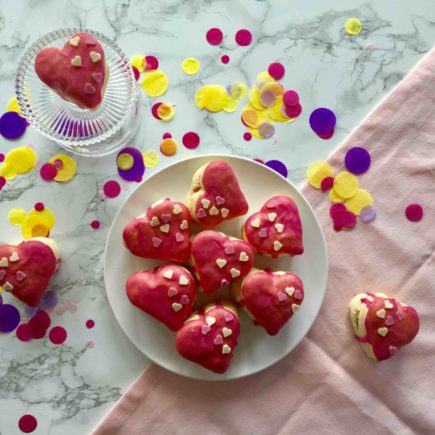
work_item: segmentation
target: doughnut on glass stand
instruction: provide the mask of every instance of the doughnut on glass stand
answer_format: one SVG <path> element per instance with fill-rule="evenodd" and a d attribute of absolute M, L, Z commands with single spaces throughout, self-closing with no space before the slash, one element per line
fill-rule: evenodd
<path fill-rule="evenodd" d="M 136 132 L 140 122 L 141 102 L 141 97 L 128 61 L 122 51 L 115 42 L 98 32 L 90 30 L 69 28 L 54 31 L 42 37 L 29 47 L 20 61 L 18 67 L 15 87 L 17 99 L 22 112 L 26 119 L 36 130 L 68 151 L 85 156 L 101 156 L 109 154 L 128 144 Z M 35 57 L 39 50 L 46 47 L 62 47 L 76 33 L 81 31 L 93 34 L 99 41 L 105 53 L 106 60 L 109 64 L 110 73 L 102 103 L 96 110 L 83 109 L 61 98 L 41 81 L 36 74 L 34 67 Z"/>

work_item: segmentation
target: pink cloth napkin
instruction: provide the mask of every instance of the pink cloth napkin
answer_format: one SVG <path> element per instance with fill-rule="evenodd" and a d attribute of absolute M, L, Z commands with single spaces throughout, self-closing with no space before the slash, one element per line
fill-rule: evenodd
<path fill-rule="evenodd" d="M 231 382 L 207 382 L 190 380 L 168 372 L 154 364 L 149 366 L 96 430 L 93 435 L 126 434 L 289 434 L 386 434 L 435 433 L 435 225 L 435 49 L 376 107 L 331 158 L 330 163 L 338 170 L 342 170 L 345 153 L 352 146 L 362 146 L 369 150 L 373 159 L 369 172 L 359 177 L 361 186 L 373 194 L 378 214 L 377 220 L 369 224 L 359 222 L 353 231 L 334 232 L 328 212 L 330 204 L 326 195 L 307 186 L 303 190 L 319 217 L 327 240 L 330 262 L 330 275 L 327 293 L 321 310 L 310 332 L 297 348 L 278 364 L 256 375 Z M 347 304 L 353 295 L 364 291 L 383 291 L 417 308 L 421 322 L 420 332 L 413 343 L 399 351 L 397 356 L 381 363 L 370 361 L 354 338 L 347 316 Z M 424 207 L 424 219 L 417 223 L 407 222 L 404 213 L 407 204 L 418 202 Z"/>

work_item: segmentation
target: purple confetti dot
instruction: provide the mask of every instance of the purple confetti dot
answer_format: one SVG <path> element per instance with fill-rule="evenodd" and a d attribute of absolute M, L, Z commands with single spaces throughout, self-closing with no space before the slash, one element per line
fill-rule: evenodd
<path fill-rule="evenodd" d="M 277 172 L 285 178 L 287 178 L 288 174 L 288 170 L 284 163 L 278 160 L 270 160 L 266 162 L 265 165 Z"/>
<path fill-rule="evenodd" d="M 376 210 L 374 207 L 370 206 L 365 206 L 360 212 L 360 219 L 365 223 L 369 223 L 373 221 L 376 217 Z"/>
<path fill-rule="evenodd" d="M 26 120 L 17 113 L 15 112 L 6 112 L 0 119 L 0 134 L 4 136 L 7 139 L 16 139 L 22 136 L 26 130 L 27 124 Z"/>
<path fill-rule="evenodd" d="M 131 147 L 126 147 L 119 151 L 117 158 L 122 154 L 128 154 L 132 156 L 133 160 L 133 165 L 130 169 L 126 170 L 120 169 L 118 166 L 118 173 L 120 177 L 127 181 L 136 181 L 141 178 L 142 178 L 145 172 L 145 167 L 142 153 L 138 149 Z"/>
<path fill-rule="evenodd" d="M 370 166 L 371 162 L 371 158 L 369 152 L 365 149 L 361 147 L 353 147 L 346 153 L 345 160 L 345 165 L 348 171 L 356 175 L 362 174 L 368 170 Z"/>
<path fill-rule="evenodd" d="M 7 333 L 12 331 L 16 329 L 20 321 L 20 314 L 18 310 L 15 306 L 8 304 L 2 304 L 0 307 L 0 332 Z"/>
<path fill-rule="evenodd" d="M 326 135 L 327 134 L 334 130 L 336 123 L 336 117 L 333 111 L 327 108 L 318 108 L 313 111 L 310 116 L 309 121 L 312 130 L 318 134 Z"/>

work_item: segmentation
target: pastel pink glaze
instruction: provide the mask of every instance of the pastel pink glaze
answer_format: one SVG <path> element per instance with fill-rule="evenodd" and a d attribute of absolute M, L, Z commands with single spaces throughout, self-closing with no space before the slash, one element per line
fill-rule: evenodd
<path fill-rule="evenodd" d="M 128 279 L 126 285 L 127 296 L 132 304 L 155 318 L 166 325 L 171 330 L 176 331 L 181 328 L 184 322 L 192 312 L 192 307 L 196 297 L 196 285 L 194 279 L 188 270 L 178 265 L 165 265 L 156 268 L 151 271 L 142 271 L 132 274 Z M 181 276 L 185 276 L 188 281 L 187 285 L 180 285 L 179 280 Z M 183 305 L 179 311 L 175 311 L 172 306 L 173 303 Z M 165 271 L 173 271 L 172 277 L 168 278 L 163 275 Z"/>
<path fill-rule="evenodd" d="M 293 315 L 292 304 L 301 305 L 304 297 L 303 284 L 300 278 L 295 274 L 288 272 L 282 275 L 269 271 L 259 271 L 248 275 L 244 280 L 241 287 L 241 293 L 242 299 L 239 303 L 252 314 L 257 324 L 261 325 L 269 335 L 276 335 Z M 295 293 L 290 297 L 285 291 L 286 286 L 295 288 Z M 278 297 L 278 291 L 282 296 L 282 302 Z M 301 298 L 295 298 L 295 294 Z"/>
<path fill-rule="evenodd" d="M 210 228 L 216 226 L 222 222 L 247 213 L 249 207 L 244 195 L 241 190 L 237 179 L 230 165 L 223 161 L 217 160 L 208 164 L 202 176 L 202 182 L 204 190 L 203 194 L 199 196 L 195 206 L 195 220 L 200 223 L 203 227 Z M 205 210 L 201 202 L 203 198 L 210 201 L 209 207 Z M 210 210 L 214 205 L 219 211 L 219 215 L 210 215 Z M 198 218 L 198 210 L 204 209 L 206 215 L 202 218 Z M 229 210 L 228 215 L 224 218 L 220 212 L 222 208 Z M 226 202 L 219 204 L 221 197 Z"/>
<path fill-rule="evenodd" d="M 192 240 L 191 252 L 195 273 L 199 280 L 199 284 L 205 293 L 211 293 L 224 286 L 221 281 L 226 280 L 227 285 L 247 275 L 253 266 L 254 258 L 253 251 L 249 244 L 244 241 L 237 239 L 231 239 L 227 236 L 221 233 L 210 230 L 205 230 L 196 235 Z M 239 259 L 242 251 L 249 257 L 247 261 L 242 261 Z M 222 268 L 218 266 L 216 260 L 222 259 L 227 262 Z M 232 269 L 240 270 L 240 275 L 234 278 L 231 274 Z M 234 251 L 231 255 L 226 253 L 230 249 Z"/>
<path fill-rule="evenodd" d="M 410 343 L 415 337 L 419 330 L 419 317 L 417 311 L 412 306 L 404 306 L 394 298 L 386 298 L 380 297 L 373 293 L 366 293 L 373 297 L 373 301 L 363 297 L 360 301 L 368 307 L 368 312 L 365 321 L 365 327 L 367 332 L 365 337 L 357 337 L 358 341 L 370 344 L 374 354 L 378 360 L 384 360 L 394 356 L 398 349 Z M 381 336 L 378 332 L 378 328 L 388 327 L 388 332 L 386 336 Z M 386 313 L 385 318 L 379 318 L 376 313 L 383 308 Z M 385 308 L 384 303 L 388 299 L 394 307 L 390 309 Z M 395 323 L 388 326 L 387 319 L 390 315 Z"/>
<path fill-rule="evenodd" d="M 17 246 L 5 245 L 0 245 L 0 260 L 4 258 L 8 259 L 8 263 L 7 267 L 0 267 L 0 271 L 5 271 L 6 273 L 0 281 L 0 286 L 4 286 L 7 281 L 13 286 L 12 294 L 27 305 L 34 307 L 39 303 L 47 288 L 50 280 L 57 268 L 58 262 L 55 255 L 50 247 L 39 241 L 28 240 L 23 242 Z M 18 253 L 19 257 L 19 261 L 11 262 L 9 259 L 14 252 Z"/>
<path fill-rule="evenodd" d="M 226 308 L 218 301 L 215 301 L 216 307 L 204 313 L 203 308 L 194 313 L 199 315 L 199 319 L 195 320 L 188 320 L 178 332 L 176 336 L 176 349 L 181 356 L 206 368 L 214 372 L 221 374 L 225 372 L 230 365 L 233 355 L 234 349 L 236 348 L 240 331 L 240 325 L 238 317 L 232 312 Z M 208 317 L 214 317 L 217 321 L 208 329 L 206 319 Z M 224 337 L 222 331 L 224 327 L 231 329 L 232 333 L 228 337 Z M 224 345 L 228 345 L 231 349 L 230 353 L 223 354 L 222 351 Z M 224 319 L 226 314 L 231 316 L 231 320 Z M 203 332 L 203 327 L 208 331 L 205 335 Z M 215 337 L 222 336 L 222 341 Z"/>
<path fill-rule="evenodd" d="M 123 238 L 126 246 L 131 253 L 140 257 L 168 261 L 173 261 L 184 263 L 188 260 L 190 253 L 190 241 L 189 237 L 190 217 L 190 213 L 188 209 L 183 203 L 166 198 L 162 203 L 149 207 L 144 217 L 137 218 L 129 223 L 125 228 L 123 234 Z M 169 226 L 169 232 L 165 233 L 160 228 L 166 224 L 167 214 L 171 218 L 167 223 Z M 150 223 L 153 217 L 159 218 L 159 224 L 153 227 Z M 173 210 L 176 205 L 182 210 L 179 214 L 174 214 Z M 179 227 L 187 220 L 187 228 L 183 229 Z M 160 244 L 156 247 L 158 238 Z"/>
<path fill-rule="evenodd" d="M 243 228 L 243 238 L 249 242 L 259 254 L 275 257 L 285 255 L 293 256 L 302 254 L 304 251 L 302 237 L 302 226 L 297 206 L 293 199 L 288 196 L 280 195 L 269 198 L 259 211 L 248 217 Z M 252 221 L 258 218 L 261 222 L 260 227 L 256 228 L 251 225 Z M 274 242 L 277 241 L 283 245 L 278 251 L 274 251 Z M 272 223 L 268 217 L 268 213 L 277 213 L 276 218 Z M 279 233 L 275 226 L 277 224 L 284 224 L 283 233 Z M 262 231 L 266 232 L 266 237 L 260 237 Z"/>
<path fill-rule="evenodd" d="M 62 98 L 73 102 L 83 109 L 93 109 L 99 106 L 102 100 L 104 90 L 106 71 L 105 55 L 102 46 L 93 35 L 83 32 L 79 32 L 72 36 L 65 44 L 63 48 L 51 47 L 41 49 L 37 54 L 35 60 L 35 70 L 38 76 L 45 84 L 56 92 Z M 95 62 L 90 59 L 90 52 L 95 52 L 101 54 L 101 59 Z M 76 56 L 80 56 L 81 60 L 81 66 L 73 66 L 70 61 Z M 70 44 L 70 40 L 75 37 L 79 37 L 80 39 L 77 47 Z M 94 92 L 89 93 L 94 89 Z"/>

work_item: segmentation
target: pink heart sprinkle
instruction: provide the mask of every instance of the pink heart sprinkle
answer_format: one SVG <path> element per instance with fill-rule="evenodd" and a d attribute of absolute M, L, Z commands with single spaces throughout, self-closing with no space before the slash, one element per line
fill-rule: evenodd
<path fill-rule="evenodd" d="M 399 321 L 403 320 L 404 316 L 403 312 L 401 311 L 397 311 L 396 314 L 396 316 Z"/>
<path fill-rule="evenodd" d="M 219 345 L 223 344 L 223 339 L 221 335 L 217 335 L 214 340 L 213 342 L 215 345 Z"/>
<path fill-rule="evenodd" d="M 171 217 L 169 214 L 163 214 L 161 215 L 161 219 L 164 223 L 168 223 L 170 221 Z"/>
<path fill-rule="evenodd" d="M 286 298 L 286 294 L 284 292 L 278 291 L 277 294 L 278 300 L 281 302 L 285 300 Z"/>
<path fill-rule="evenodd" d="M 153 237 L 152 240 L 153 247 L 155 247 L 155 248 L 159 247 L 162 242 L 162 240 L 161 239 L 157 237 Z"/>
<path fill-rule="evenodd" d="M 92 75 L 91 75 L 94 80 L 98 83 L 102 82 L 103 78 L 103 74 L 101 73 L 92 73 Z"/>
<path fill-rule="evenodd" d="M 180 243 L 180 242 L 184 241 L 184 237 L 181 233 L 177 232 L 175 238 L 176 238 L 176 242 Z"/>
<path fill-rule="evenodd" d="M 204 209 L 202 208 L 200 208 L 197 213 L 197 218 L 200 219 L 206 217 L 206 213 Z"/>
<path fill-rule="evenodd" d="M 169 288 L 168 292 L 168 296 L 171 297 L 175 296 L 178 292 L 176 288 L 170 287 L 172 288 Z"/>
<path fill-rule="evenodd" d="M 228 245 L 227 247 L 226 245 L 224 252 L 226 253 L 224 254 L 230 255 L 234 254 L 235 250 L 234 252 L 234 247 L 232 245 Z"/>
<path fill-rule="evenodd" d="M 225 199 L 224 198 L 220 196 L 216 196 L 216 204 L 219 205 L 223 205 L 225 203 Z"/>
<path fill-rule="evenodd" d="M 89 83 L 85 83 L 84 90 L 85 94 L 92 94 L 96 92 L 96 88 Z"/>
<path fill-rule="evenodd" d="M 234 315 L 230 313 L 226 312 L 224 316 L 225 321 L 228 322 L 232 321 L 234 319 Z"/>
<path fill-rule="evenodd" d="M 258 234 L 260 238 L 266 238 L 267 236 L 267 229 L 265 228 L 261 228 Z"/>
<path fill-rule="evenodd" d="M 184 305 L 187 305 L 190 301 L 189 297 L 187 295 L 183 295 L 180 300 L 180 303 Z"/>
<path fill-rule="evenodd" d="M 398 348 L 394 346 L 390 346 L 389 349 L 391 355 L 395 355 L 397 353 L 398 349 Z"/>
<path fill-rule="evenodd" d="M 17 271 L 16 276 L 16 280 L 19 282 L 23 281 L 26 277 L 26 274 L 25 273 L 21 271 Z"/>
<path fill-rule="evenodd" d="M 229 281 L 225 279 L 222 279 L 221 282 L 221 288 L 224 288 L 229 286 Z"/>
<path fill-rule="evenodd" d="M 296 300 L 301 300 L 302 298 L 302 293 L 299 289 L 297 290 L 296 290 L 293 296 Z"/>
<path fill-rule="evenodd" d="M 392 316 L 388 316 L 385 321 L 385 324 L 388 326 L 390 326 L 394 324 L 394 320 L 393 320 Z"/>
<path fill-rule="evenodd" d="M 6 275 L 6 270 L 0 270 L 0 280 L 3 280 Z"/>
<path fill-rule="evenodd" d="M 204 335 L 206 335 L 211 329 L 209 325 L 202 325 L 201 332 Z"/>

